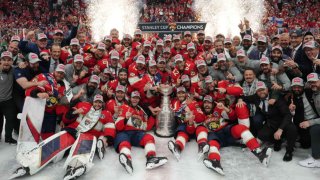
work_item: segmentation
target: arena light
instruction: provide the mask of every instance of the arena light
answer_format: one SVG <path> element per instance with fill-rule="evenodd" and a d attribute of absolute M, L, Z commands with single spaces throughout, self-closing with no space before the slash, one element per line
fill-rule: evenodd
<path fill-rule="evenodd" d="M 133 33 L 137 26 L 139 19 L 139 13 L 142 7 L 142 0 L 90 0 L 89 6 L 87 10 L 87 14 L 90 19 L 90 25 L 92 32 L 93 36 L 93 40 L 97 42 L 98 41 L 102 40 L 104 36 L 109 35 L 111 29 L 115 28 L 118 29 L 120 37 L 125 33 L 133 34 Z"/>
<path fill-rule="evenodd" d="M 240 29 L 239 31 L 238 24 L 245 18 L 250 21 L 250 25 L 253 30 L 256 31 L 260 30 L 261 26 L 261 21 L 263 17 L 265 10 L 264 4 L 264 0 L 222 0 L 224 1 L 218 0 L 195 0 L 193 5 L 193 9 L 197 12 L 201 21 L 207 22 L 206 31 L 205 29 L 206 34 L 213 36 L 219 33 L 223 34 L 226 36 L 230 37 L 235 35 L 239 35 Z"/>

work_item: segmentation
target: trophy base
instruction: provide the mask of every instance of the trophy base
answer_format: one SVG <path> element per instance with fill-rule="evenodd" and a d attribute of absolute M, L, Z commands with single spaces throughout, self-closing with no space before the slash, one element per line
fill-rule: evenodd
<path fill-rule="evenodd" d="M 173 134 L 166 135 L 168 134 L 157 133 L 157 132 L 158 131 L 154 130 L 155 135 L 158 137 L 165 138 L 169 138 L 174 136 L 174 132 Z"/>

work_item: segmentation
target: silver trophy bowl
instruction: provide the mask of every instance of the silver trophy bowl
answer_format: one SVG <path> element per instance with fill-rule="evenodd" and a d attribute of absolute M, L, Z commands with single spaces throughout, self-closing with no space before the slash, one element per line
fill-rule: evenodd
<path fill-rule="evenodd" d="M 161 85 L 160 88 L 160 92 L 162 93 L 161 110 L 157 117 L 156 121 L 156 125 L 155 134 L 160 137 L 172 137 L 175 133 L 176 127 L 176 123 L 174 117 L 174 113 L 170 106 L 170 98 L 169 96 L 172 92 L 172 86 L 166 85 Z"/>

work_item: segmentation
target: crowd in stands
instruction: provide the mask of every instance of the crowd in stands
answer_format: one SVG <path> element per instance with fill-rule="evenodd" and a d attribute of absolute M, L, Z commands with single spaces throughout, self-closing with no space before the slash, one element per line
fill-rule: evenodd
<path fill-rule="evenodd" d="M 85 12 L 86 4 L 79 0 L 74 1 L 66 0 L 60 1 L 62 0 L 38 0 L 34 1 L 30 0 L 16 0 L 12 1 L 8 0 L 3 0 L 0 4 L 0 40 L 2 45 L 7 45 L 11 37 L 14 35 L 22 36 L 24 28 L 28 31 L 32 30 L 38 32 L 44 32 L 51 38 L 53 34 L 55 29 L 61 29 L 65 35 L 69 34 L 71 29 L 72 23 L 77 22 L 80 20 L 85 23 L 86 21 L 86 14 Z"/>
<path fill-rule="evenodd" d="M 194 11 L 192 9 L 192 4 L 193 0 L 159 0 L 157 1 L 147 0 L 145 5 L 144 6 L 140 20 L 142 22 L 193 22 L 197 21 L 197 18 Z"/>
<path fill-rule="evenodd" d="M 268 35 L 280 34 L 283 32 L 288 32 L 293 29 L 299 28 L 305 31 L 313 31 L 319 34 L 320 22 L 320 10 L 319 12 L 320 5 L 319 1 L 315 0 L 304 0 L 306 1 L 298 0 L 290 0 L 272 1 L 268 0 L 270 1 L 265 1 L 266 14 L 263 20 L 263 24 L 266 31 Z"/>

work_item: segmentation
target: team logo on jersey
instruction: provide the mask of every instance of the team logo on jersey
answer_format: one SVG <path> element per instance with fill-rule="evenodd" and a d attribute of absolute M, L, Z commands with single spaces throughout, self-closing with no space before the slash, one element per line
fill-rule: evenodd
<path fill-rule="evenodd" d="M 213 131 L 220 127 L 220 122 L 218 118 L 216 117 L 212 117 L 208 119 L 206 125 L 206 126 L 209 130 Z"/>
<path fill-rule="evenodd" d="M 137 128 L 141 128 L 141 127 L 143 123 L 140 117 L 135 115 L 133 115 L 132 118 L 132 122 L 133 126 Z"/>
<path fill-rule="evenodd" d="M 87 126 L 91 123 L 90 119 L 86 119 L 84 124 Z"/>
<path fill-rule="evenodd" d="M 47 99 L 46 103 L 47 107 L 51 107 L 57 104 L 58 102 L 57 98 L 53 96 L 51 96 Z"/>

